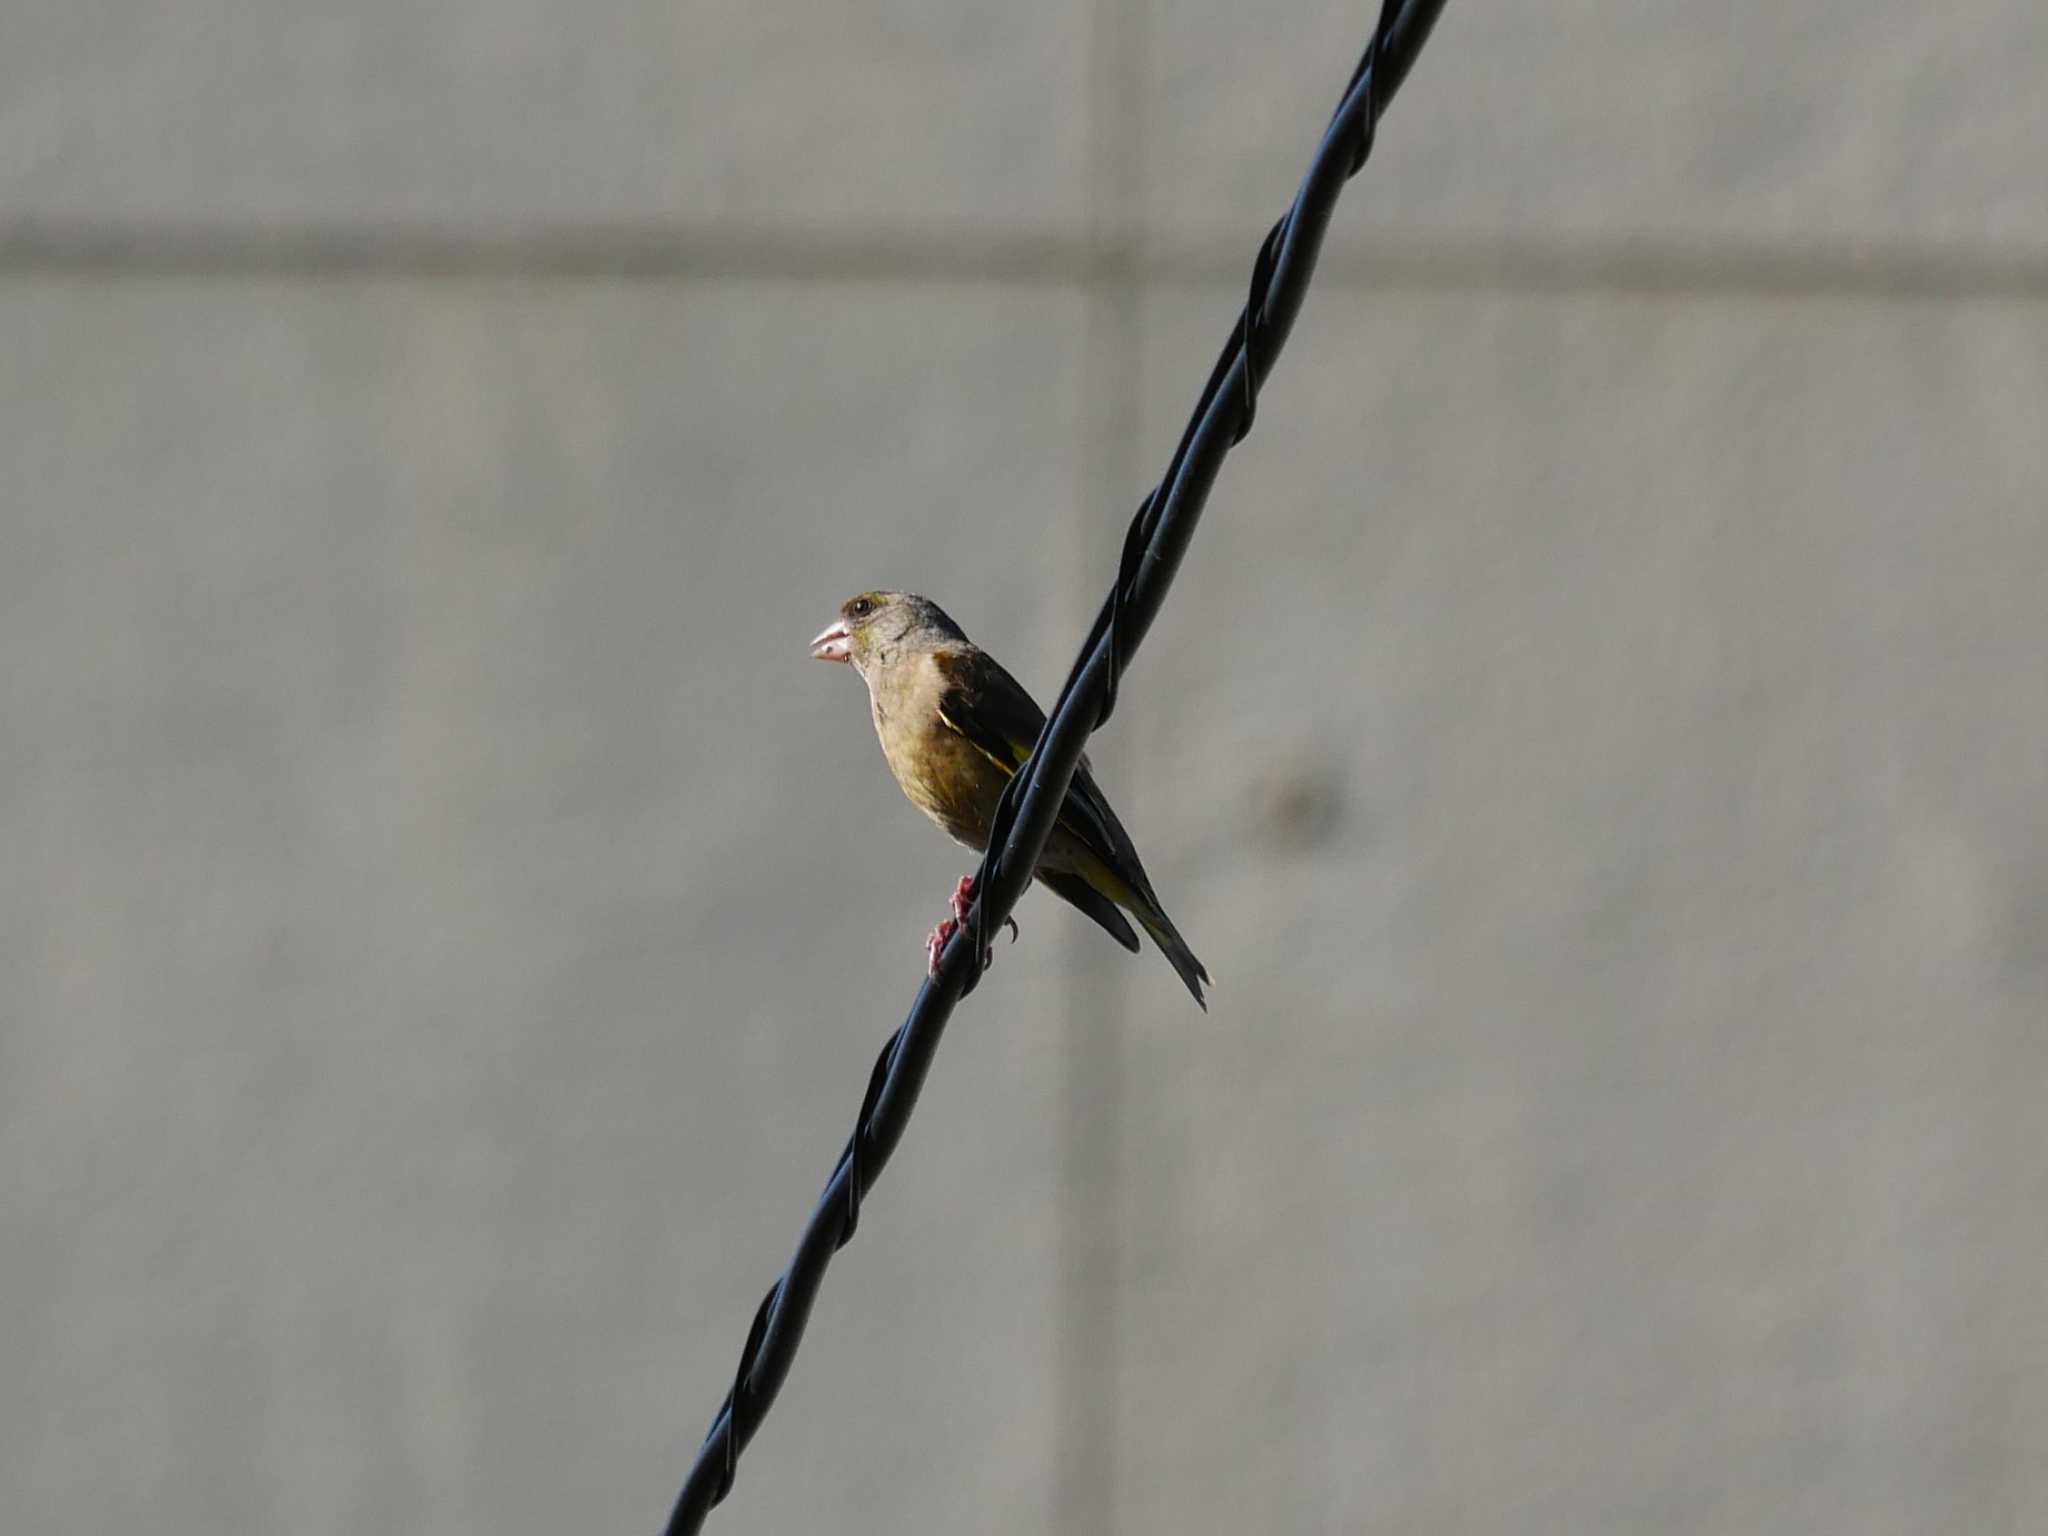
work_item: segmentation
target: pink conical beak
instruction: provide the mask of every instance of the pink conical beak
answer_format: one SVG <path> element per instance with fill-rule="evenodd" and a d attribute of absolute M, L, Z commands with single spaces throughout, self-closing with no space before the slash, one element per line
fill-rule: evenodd
<path fill-rule="evenodd" d="M 850 662 L 850 632 L 844 620 L 838 620 L 819 634 L 812 642 L 810 653 L 813 659 L 841 662 Z"/>

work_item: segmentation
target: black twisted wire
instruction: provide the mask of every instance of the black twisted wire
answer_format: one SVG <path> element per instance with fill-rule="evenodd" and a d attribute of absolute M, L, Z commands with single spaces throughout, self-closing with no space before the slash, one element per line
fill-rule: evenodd
<path fill-rule="evenodd" d="M 1397 0 L 1382 0 L 1379 20 L 1337 106 L 1294 205 L 1271 227 L 1256 256 L 1247 299 L 1163 476 L 1140 505 L 1127 533 L 1116 580 L 1054 707 L 1055 716 L 1076 691 L 1106 634 L 1109 647 L 1093 729 L 1099 729 L 1113 714 L 1124 667 L 1137 642 L 1126 620 L 1144 554 L 1150 549 L 1165 495 L 1172 497 L 1189 456 L 1231 377 L 1237 380 L 1237 417 L 1228 443 L 1214 447 L 1214 463 L 1249 434 L 1255 421 L 1257 393 L 1297 314 L 1335 195 L 1369 158 L 1381 105 L 1396 92 L 1442 5 L 1397 7 Z M 976 876 L 976 890 L 1001 873 L 1024 792 L 1031 783 L 1048 731 L 999 799 L 982 870 Z M 1292 294 L 1274 295 L 1274 277 L 1305 213 L 1318 215 Z M 974 908 L 972 936 L 978 953 L 985 953 L 994 926 L 982 904 Z M 1349 138 L 1351 155 L 1333 182 L 1327 169 Z M 1208 492 L 1204 482 L 1188 510 L 1193 520 Z M 1328 182 L 1326 198 L 1311 198 L 1319 180 Z M 979 982 L 979 972 L 967 977 L 968 992 Z M 1394 45 L 1402 48 L 1400 55 L 1383 57 Z M 1276 296 L 1287 306 L 1275 315 Z"/>
<path fill-rule="evenodd" d="M 1004 791 L 974 888 L 974 907 L 877 1058 L 853 1133 L 830 1175 L 788 1266 L 758 1307 L 731 1387 L 702 1443 L 667 1525 L 669 1536 L 691 1534 L 733 1487 L 737 1460 L 786 1379 L 829 1259 L 855 1233 L 861 1201 L 898 1145 L 954 1006 L 979 980 L 988 939 L 1021 897 L 1066 794 L 1088 735 L 1113 712 L 1123 671 L 1152 624 L 1182 559 L 1226 453 L 1250 431 L 1260 388 L 1300 312 L 1338 194 L 1371 153 L 1378 117 L 1404 82 L 1442 9 L 1444 0 L 1383 0 L 1378 22 L 1288 212 L 1271 229 L 1255 262 L 1249 294 L 1163 476 L 1137 509 L 1125 541 L 1117 575 L 1032 753 Z"/>

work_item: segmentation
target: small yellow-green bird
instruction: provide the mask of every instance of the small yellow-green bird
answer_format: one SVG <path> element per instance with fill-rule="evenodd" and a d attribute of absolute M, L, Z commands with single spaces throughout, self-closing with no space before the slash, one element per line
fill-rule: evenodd
<path fill-rule="evenodd" d="M 851 663 L 868 687 L 875 728 L 891 772 L 909 800 L 956 840 L 976 852 L 985 850 L 996 804 L 1006 784 L 1028 756 L 1045 718 L 1026 690 L 933 602 L 914 594 L 873 590 L 848 599 L 833 622 L 811 642 L 815 659 Z M 1157 945 L 1202 1007 L 1208 975 L 1164 911 L 1130 839 L 1094 780 L 1084 757 L 1071 782 L 1059 818 L 1034 871 L 1037 881 L 1090 917 L 1132 953 L 1140 949 L 1137 936 L 1118 908 L 1129 911 Z M 928 939 L 928 964 L 934 971 L 944 943 L 966 914 L 973 878 L 962 877 L 952 899 L 952 915 Z"/>

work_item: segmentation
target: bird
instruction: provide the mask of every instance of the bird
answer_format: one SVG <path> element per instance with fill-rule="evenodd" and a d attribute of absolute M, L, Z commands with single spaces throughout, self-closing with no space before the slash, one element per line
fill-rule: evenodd
<path fill-rule="evenodd" d="M 953 839 L 976 853 L 985 851 L 998 799 L 1032 749 L 1044 725 L 1044 714 L 1023 686 L 933 601 L 912 593 L 876 589 L 849 598 L 810 646 L 813 659 L 850 664 L 868 687 L 873 724 L 890 771 L 909 800 Z M 1038 882 L 1089 917 L 1133 954 L 1141 947 L 1125 911 L 1145 930 L 1205 1012 L 1208 975 L 1163 908 L 1130 838 L 1096 782 L 1083 755 L 1033 874 Z M 966 875 L 952 893 L 950 918 L 941 921 L 927 940 L 928 971 L 935 975 L 943 945 L 966 916 L 975 881 Z"/>

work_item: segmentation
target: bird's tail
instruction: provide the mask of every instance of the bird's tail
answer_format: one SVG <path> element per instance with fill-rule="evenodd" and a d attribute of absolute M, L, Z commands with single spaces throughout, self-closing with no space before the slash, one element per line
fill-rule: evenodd
<path fill-rule="evenodd" d="M 1151 888 L 1141 866 L 1136 867 L 1134 880 L 1118 873 L 1098 857 L 1091 857 L 1080 874 L 1084 889 L 1091 888 L 1132 915 L 1171 964 L 1199 1006 L 1207 1011 L 1203 985 L 1210 983 L 1209 974 L 1182 937 Z M 1109 923 L 1073 895 L 1053 887 L 1109 927 Z M 1119 938 L 1135 951 L 1135 938 L 1127 933 Z"/>
<path fill-rule="evenodd" d="M 1155 898 L 1149 900 L 1134 892 L 1138 899 L 1129 907 L 1133 915 L 1169 961 L 1200 1007 L 1207 1011 L 1203 987 L 1210 979 L 1206 969 L 1189 947 Z"/>

